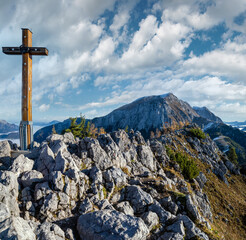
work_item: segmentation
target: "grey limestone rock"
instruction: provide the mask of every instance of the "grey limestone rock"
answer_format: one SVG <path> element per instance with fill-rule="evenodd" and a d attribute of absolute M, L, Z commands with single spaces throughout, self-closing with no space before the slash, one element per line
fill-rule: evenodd
<path fill-rule="evenodd" d="M 193 238 L 193 237 L 197 236 L 204 240 L 209 240 L 209 237 L 203 232 L 198 228 L 196 226 L 192 220 L 188 217 L 184 215 L 181 215 L 177 217 L 177 220 L 183 221 L 184 226 L 186 230 L 186 238 L 189 239 Z"/>
<path fill-rule="evenodd" d="M 76 240 L 76 239 L 73 232 L 71 228 L 68 228 L 65 233 L 65 236 L 67 240 Z"/>
<path fill-rule="evenodd" d="M 120 187 L 125 186 L 127 183 L 127 176 L 121 169 L 116 167 L 113 167 L 105 171 L 103 175 L 105 178 L 107 182 L 113 181 L 115 185 L 115 186 Z"/>
<path fill-rule="evenodd" d="M 102 170 L 105 170 L 113 165 L 109 157 L 106 152 L 102 149 L 97 139 L 87 138 L 85 138 L 80 141 L 80 147 L 84 150 L 87 150 L 89 154 L 89 156 L 94 162 L 96 166 Z M 84 149 L 82 148 L 86 147 L 86 149 Z"/>
<path fill-rule="evenodd" d="M 53 223 L 45 222 L 44 223 L 40 225 L 36 231 L 37 239 L 38 240 L 65 240 L 65 234 L 61 228 L 57 225 Z"/>
<path fill-rule="evenodd" d="M 87 197 L 86 199 L 84 199 L 81 203 L 79 208 L 79 212 L 80 214 L 84 214 L 89 212 L 93 210 L 93 206 L 91 202 Z"/>
<path fill-rule="evenodd" d="M 66 151 L 67 151 L 67 147 L 65 143 L 63 142 L 65 141 L 59 140 L 55 140 L 57 141 L 53 141 L 49 146 L 53 152 L 55 156 L 61 151 L 62 153 Z"/>
<path fill-rule="evenodd" d="M 11 217 L 5 219 L 4 221 L 0 222 L 0 239 L 9 239 L 28 240 L 36 240 L 36 238 L 35 234 L 30 226 L 27 221 L 20 217 L 15 217 L 11 216 Z"/>
<path fill-rule="evenodd" d="M 49 183 L 47 182 L 42 182 L 44 183 L 40 183 L 36 184 L 34 193 L 34 197 L 36 201 L 37 201 L 46 196 L 50 194 L 52 191 L 49 186 Z"/>
<path fill-rule="evenodd" d="M 173 214 L 176 215 L 177 211 L 178 211 L 178 207 L 176 203 L 172 201 L 171 197 L 169 196 L 164 198 L 163 198 L 159 200 L 160 204 L 166 209 Z"/>
<path fill-rule="evenodd" d="M 240 171 L 231 161 L 227 160 L 225 162 L 225 166 L 229 169 L 231 173 L 238 175 L 240 174 Z"/>
<path fill-rule="evenodd" d="M 102 172 L 98 167 L 94 166 L 90 171 L 90 178 L 91 178 L 93 183 L 100 184 L 101 184 L 103 180 L 102 176 L 103 178 Z"/>
<path fill-rule="evenodd" d="M 18 184 L 17 177 L 13 172 L 7 171 L 3 171 L 5 172 L 0 172 L 0 202 L 5 203 L 8 208 L 10 211 L 11 215 L 15 216 L 19 216 L 19 207 L 17 201 L 16 201 L 18 197 Z"/>
<path fill-rule="evenodd" d="M 67 144 L 74 144 L 76 142 L 73 134 L 71 133 L 73 132 L 68 132 L 63 135 L 64 138 L 64 142 Z"/>
<path fill-rule="evenodd" d="M 105 240 L 103 239 L 112 240 L 126 239 L 133 240 L 137 240 L 141 239 L 142 240 L 146 239 L 146 238 L 149 233 L 148 229 L 141 218 L 139 218 L 124 214 L 114 210 L 101 210 L 90 213 L 84 214 L 80 216 L 77 222 L 77 229 L 79 233 L 81 239 L 92 240 Z"/>
<path fill-rule="evenodd" d="M 20 179 L 21 183 L 23 186 L 24 187 L 31 187 L 32 185 L 43 181 L 43 175 L 42 173 L 35 170 L 30 170 L 32 171 L 27 171 L 23 173 L 22 174 Z"/>
<path fill-rule="evenodd" d="M 184 225 L 182 220 L 180 220 L 173 223 L 173 224 L 168 226 L 166 229 L 167 231 L 177 233 L 184 237 L 185 235 L 185 230 Z"/>
<path fill-rule="evenodd" d="M 111 134 L 103 134 L 99 136 L 98 140 L 100 144 L 100 145 L 105 151 L 110 158 L 114 166 L 120 168 L 120 167 L 124 167 L 126 166 L 126 162 L 125 158 L 124 158 L 122 153 L 116 143 L 115 143 L 110 135 Z"/>
<path fill-rule="evenodd" d="M 196 200 L 197 204 L 198 208 L 199 206 L 200 211 L 203 215 L 204 217 L 210 219 L 208 220 L 213 221 L 212 216 L 212 214 L 209 200 L 206 194 L 198 191 L 196 191 L 196 194 L 194 196 Z"/>
<path fill-rule="evenodd" d="M 217 166 L 212 170 L 215 175 L 221 180 L 228 185 L 229 185 L 227 178 L 225 177 L 225 173 L 221 170 L 219 166 Z"/>
<path fill-rule="evenodd" d="M 129 138 L 128 134 L 123 130 L 119 130 L 117 131 L 113 131 L 115 132 L 111 133 L 111 136 L 115 142 L 118 146 L 123 155 L 126 160 L 128 165 L 131 164 L 131 161 L 137 159 L 137 152 L 135 146 L 134 146 Z"/>
<path fill-rule="evenodd" d="M 20 155 L 13 161 L 12 165 L 9 170 L 12 172 L 13 172 L 18 176 L 23 172 L 32 170 L 34 163 L 34 161 L 26 157 L 22 154 Z"/>
<path fill-rule="evenodd" d="M 156 171 L 156 161 L 152 152 L 149 146 L 143 145 L 139 145 L 137 148 L 137 149 L 139 160 L 143 165 L 152 171 Z"/>
<path fill-rule="evenodd" d="M 42 173 L 45 178 L 48 178 L 48 174 L 53 171 L 54 171 L 55 163 L 54 157 L 55 158 L 54 154 L 47 144 L 44 144 L 42 147 L 39 158 L 36 160 L 35 165 L 35 170 L 36 170 Z"/>
<path fill-rule="evenodd" d="M 55 190 L 59 191 L 63 191 L 65 183 L 65 176 L 59 171 L 55 171 L 51 172 L 49 177 L 53 185 L 52 189 L 53 188 Z"/>
<path fill-rule="evenodd" d="M 159 219 L 158 215 L 154 212 L 150 211 L 146 212 L 141 216 L 141 217 L 144 221 L 146 225 L 150 231 L 154 228 L 153 227 L 158 225 L 159 223 Z"/>
<path fill-rule="evenodd" d="M 100 200 L 97 202 L 97 206 L 98 206 L 100 210 L 108 209 L 111 210 L 115 210 L 115 209 L 110 203 L 108 200 L 109 199 L 102 199 L 104 200 Z"/>
<path fill-rule="evenodd" d="M 169 157 L 167 156 L 165 147 L 163 146 L 161 142 L 156 139 L 151 139 L 150 141 L 150 145 L 151 149 L 154 154 L 155 158 L 157 159 L 159 163 L 163 164 L 164 167 L 166 163 L 168 160 L 169 162 Z"/>
<path fill-rule="evenodd" d="M 179 233 L 170 232 L 166 232 L 159 238 L 157 239 L 160 240 L 183 240 L 184 238 L 184 236 L 179 234 Z"/>
<path fill-rule="evenodd" d="M 139 186 L 133 186 L 135 185 L 126 187 L 126 200 L 128 200 L 132 206 L 134 210 L 135 213 L 144 213 L 148 206 L 149 205 L 153 203 L 153 199 L 150 194 L 149 194 L 141 189 Z"/>
<path fill-rule="evenodd" d="M 8 141 L 9 140 L 3 140 L 5 141 L 0 141 L 0 158 L 5 157 L 10 157 L 11 155 L 11 147 Z"/>
<path fill-rule="evenodd" d="M 198 210 L 196 205 L 194 203 L 192 199 L 191 195 L 186 195 L 186 206 L 187 210 L 195 220 L 201 221 L 201 216 Z"/>
<path fill-rule="evenodd" d="M 59 202 L 58 198 L 57 193 L 51 192 L 53 193 L 51 193 L 45 197 L 44 202 L 41 208 L 40 209 L 40 213 L 44 216 L 50 218 L 52 216 L 53 218 L 52 213 L 53 213 L 57 211 L 58 209 L 58 200 Z"/>
<path fill-rule="evenodd" d="M 169 220 L 174 218 L 176 216 L 174 216 L 169 212 L 162 208 L 160 204 L 155 200 L 153 204 L 149 206 L 148 210 L 156 213 L 158 216 L 160 220 L 160 222 L 165 224 L 165 222 Z"/>
<path fill-rule="evenodd" d="M 1 222 L 10 217 L 11 216 L 10 212 L 8 208 L 5 203 L 0 202 L 0 222 Z"/>
<path fill-rule="evenodd" d="M 207 181 L 207 179 L 205 175 L 201 172 L 199 172 L 199 175 L 195 178 L 197 181 L 201 189 L 202 189 Z"/>
<path fill-rule="evenodd" d="M 47 143 L 48 142 L 49 143 L 60 140 L 62 141 L 64 138 L 64 136 L 62 135 L 56 134 L 52 134 L 50 135 L 46 138 Z"/>
<path fill-rule="evenodd" d="M 121 212 L 127 215 L 135 216 L 134 215 L 134 211 L 132 207 L 131 206 L 128 201 L 125 201 L 121 202 L 116 205 L 116 209 Z"/>

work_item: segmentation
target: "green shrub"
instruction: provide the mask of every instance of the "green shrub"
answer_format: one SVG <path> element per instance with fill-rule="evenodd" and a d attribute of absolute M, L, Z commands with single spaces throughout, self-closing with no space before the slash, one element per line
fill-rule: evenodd
<path fill-rule="evenodd" d="M 181 171 L 184 177 L 185 178 L 190 180 L 198 176 L 200 170 L 199 169 L 196 164 L 194 160 L 190 158 L 186 155 L 182 153 L 178 152 L 174 153 L 174 151 L 168 147 L 166 147 L 166 151 L 168 156 L 169 156 L 170 160 L 175 161 L 179 164 Z"/>
<path fill-rule="evenodd" d="M 199 139 L 205 139 L 206 138 L 206 134 L 199 128 L 191 128 L 189 131 L 189 133 L 193 136 L 198 138 Z"/>
<path fill-rule="evenodd" d="M 238 161 L 238 155 L 237 157 L 236 151 L 234 147 L 230 147 L 230 148 L 227 155 L 228 155 L 229 160 L 233 163 L 237 165 L 238 163 L 237 159 Z"/>

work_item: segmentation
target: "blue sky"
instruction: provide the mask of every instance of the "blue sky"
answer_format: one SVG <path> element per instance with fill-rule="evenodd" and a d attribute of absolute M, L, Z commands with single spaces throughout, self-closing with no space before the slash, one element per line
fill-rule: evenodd
<path fill-rule="evenodd" d="M 165 0 L 161 1 L 151 0 L 42 0 L 16 0 L 6 1 L 0 0 L 0 46 L 21 46 L 21 27 L 31 28 L 33 35 L 33 46 L 43 46 L 49 49 L 49 57 L 33 57 L 33 121 L 63 120 L 71 116 L 77 116 L 81 113 L 90 118 L 105 115 L 116 108 L 143 96 L 156 95 L 172 92 L 179 98 L 186 101 L 192 106 L 206 106 L 225 121 L 246 121 L 246 0 Z M 0 99 L 1 103 L 0 118 L 13 122 L 19 122 L 21 114 L 21 56 L 9 56 L 2 53 L 0 57 Z"/>

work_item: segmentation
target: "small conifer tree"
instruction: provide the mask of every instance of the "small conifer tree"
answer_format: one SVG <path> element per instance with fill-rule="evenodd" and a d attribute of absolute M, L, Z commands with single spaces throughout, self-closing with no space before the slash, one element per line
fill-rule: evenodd
<path fill-rule="evenodd" d="M 56 130 L 55 129 L 55 125 L 53 125 L 52 130 L 52 134 L 57 134 Z"/>

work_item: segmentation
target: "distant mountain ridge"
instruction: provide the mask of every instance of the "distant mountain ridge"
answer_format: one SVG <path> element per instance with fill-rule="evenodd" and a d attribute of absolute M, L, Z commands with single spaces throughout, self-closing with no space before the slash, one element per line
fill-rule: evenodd
<path fill-rule="evenodd" d="M 202 117 L 213 122 L 218 123 L 223 123 L 223 122 L 219 117 L 214 114 L 206 107 L 195 107 L 197 106 L 193 107 L 193 108 L 197 113 L 198 114 Z"/>
<path fill-rule="evenodd" d="M 18 131 L 19 129 L 19 127 L 17 125 L 9 123 L 8 122 L 4 120 L 0 120 L 0 133 L 7 133 L 15 131 Z"/>

